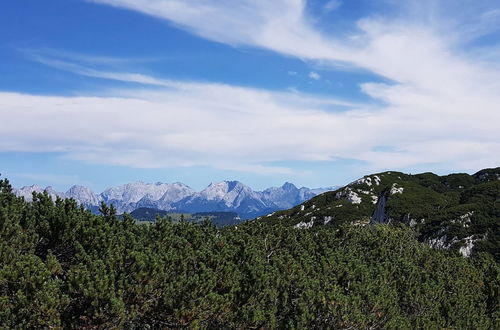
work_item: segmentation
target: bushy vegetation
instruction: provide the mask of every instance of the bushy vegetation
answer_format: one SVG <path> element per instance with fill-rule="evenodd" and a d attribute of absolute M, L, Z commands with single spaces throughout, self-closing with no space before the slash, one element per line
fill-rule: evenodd
<path fill-rule="evenodd" d="M 121 221 L 117 218 L 112 207 L 101 206 L 102 215 L 95 215 L 79 206 L 72 200 L 58 200 L 54 203 L 47 194 L 36 194 L 31 204 L 13 195 L 8 180 L 0 180 L 0 328 L 218 328 L 234 329 L 271 328 L 342 328 L 347 329 L 458 328 L 491 329 L 500 327 L 499 289 L 500 285 L 500 267 L 490 254 L 484 252 L 468 260 L 455 252 L 434 250 L 416 240 L 414 232 L 407 228 L 382 225 L 359 227 L 353 226 L 321 227 L 303 231 L 281 223 L 252 221 L 240 225 L 218 229 L 208 221 L 196 224 L 185 221 L 177 222 L 161 219 L 151 224 L 139 224 L 127 214 Z"/>
<path fill-rule="evenodd" d="M 325 193 L 289 210 L 277 212 L 271 217 L 262 218 L 261 221 L 285 223 L 292 226 L 301 222 L 311 223 L 315 226 L 323 226 L 326 222 L 329 226 L 338 227 L 347 224 L 364 224 L 374 222 L 374 216 L 381 200 L 385 199 L 384 211 L 386 223 L 410 225 L 418 234 L 418 238 L 421 242 L 440 241 L 442 246 L 451 249 L 458 250 L 465 247 L 472 242 L 472 254 L 476 253 L 487 252 L 493 255 L 497 262 L 500 262 L 500 168 L 482 170 L 473 175 L 465 174 L 454 174 L 440 176 L 430 173 L 411 175 L 393 171 L 369 175 L 335 191 Z M 358 198 L 357 200 L 349 200 L 349 194 Z"/>

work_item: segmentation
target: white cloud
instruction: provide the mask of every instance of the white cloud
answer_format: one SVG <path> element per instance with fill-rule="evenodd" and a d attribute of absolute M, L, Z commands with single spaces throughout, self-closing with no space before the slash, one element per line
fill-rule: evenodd
<path fill-rule="evenodd" d="M 88 96 L 74 97 L 41 96 L 12 93 L 0 93 L 0 112 L 4 129 L 0 133 L 0 151 L 64 152 L 69 157 L 90 162 L 147 168 L 177 166 L 206 165 L 224 169 L 254 172 L 264 174 L 290 173 L 291 169 L 264 165 L 272 162 L 329 160 L 337 157 L 358 159 L 367 162 L 369 170 L 406 167 L 424 163 L 441 163 L 483 167 L 498 163 L 500 146 L 497 126 L 499 114 L 491 111 L 490 99 L 483 100 L 462 98 L 454 100 L 436 97 L 397 85 L 392 87 L 379 84 L 367 84 L 362 87 L 368 93 L 391 104 L 385 108 L 372 108 L 334 99 L 322 98 L 295 92 L 276 92 L 218 84 L 170 81 L 167 87 L 151 89 L 144 88 L 110 91 L 107 96 L 95 97 Z M 380 145 L 392 147 L 396 152 L 373 151 Z M 474 116 L 469 115 L 471 105 L 477 106 Z M 111 76 L 128 78 L 127 72 Z M 156 81 L 153 77 L 145 76 L 145 81 Z"/>
<path fill-rule="evenodd" d="M 319 74 L 316 72 L 310 72 L 308 75 L 308 77 L 315 80 L 319 80 L 321 78 L 320 74 Z"/>
<path fill-rule="evenodd" d="M 327 13 L 334 11 L 344 4 L 339 0 L 328 0 L 323 7 L 323 11 Z"/>
<path fill-rule="evenodd" d="M 101 65 L 121 67 L 124 65 L 131 64 L 136 65 L 139 63 L 144 63 L 153 62 L 161 59 L 170 58 L 168 57 L 163 57 L 159 58 L 153 57 L 137 57 L 131 58 L 108 56 L 100 56 L 84 54 L 74 52 L 65 50 L 50 48 L 17 48 L 18 52 L 30 59 L 34 60 L 56 58 L 60 60 L 71 62 L 75 61 L 89 65 Z"/>
<path fill-rule="evenodd" d="M 363 91 L 385 105 L 376 109 L 298 93 L 275 92 L 217 84 L 170 81 L 133 73 L 90 69 L 62 61 L 44 63 L 80 74 L 158 86 L 161 90 L 116 91 L 106 97 L 52 97 L 5 93 L 0 94 L 0 111 L 4 128 L 0 133 L 0 150 L 65 151 L 72 157 L 92 161 L 142 167 L 204 165 L 272 173 L 276 171 L 287 172 L 286 168 L 271 168 L 261 165 L 268 162 L 294 160 L 326 160 L 336 156 L 367 161 L 368 170 L 408 167 L 431 163 L 447 164 L 458 170 L 470 170 L 500 164 L 500 141 L 498 136 L 500 75 L 497 56 L 482 48 L 483 56 L 479 59 L 463 48 L 463 42 L 495 31 L 495 2 L 486 0 L 488 7 L 473 4 L 469 1 L 421 1 L 397 2 L 401 6 L 399 15 L 371 17 L 358 21 L 356 35 L 327 35 L 319 32 L 305 13 L 305 0 L 252 1 L 206 0 L 93 0 L 97 2 L 127 8 L 165 19 L 181 28 L 208 39 L 237 46 L 241 45 L 264 48 L 286 55 L 333 66 L 340 62 L 356 68 L 366 69 L 386 78 L 393 84 L 366 83 L 361 86 Z M 471 12 L 487 15 L 486 21 L 473 21 Z M 400 152 L 374 151 L 382 144 Z M 332 107 L 343 111 L 330 111 Z"/>
<path fill-rule="evenodd" d="M 139 73 L 105 71 L 89 68 L 76 63 L 42 56 L 33 56 L 34 60 L 45 65 L 58 69 L 67 71 L 81 75 L 90 77 L 107 79 L 134 83 L 169 87 L 175 84 L 171 81 L 156 78 Z"/>
<path fill-rule="evenodd" d="M 88 0 L 90 1 L 138 11 L 145 14 L 165 19 L 179 27 L 205 38 L 215 41 L 232 45 L 255 46 L 307 59 L 329 59 L 336 58 L 347 60 L 349 55 L 342 45 L 320 35 L 315 30 L 305 19 L 304 12 L 306 1 L 300 0 L 243 0 L 239 1 L 221 0 L 208 0 L 204 1 L 192 0 Z"/>
<path fill-rule="evenodd" d="M 268 162 L 288 160 L 308 160 L 329 159 L 331 153 L 346 147 L 333 145 L 319 136 L 331 138 L 330 130 L 336 127 L 336 133 L 346 130 L 341 125 L 343 115 L 334 115 L 326 110 L 342 109 L 353 104 L 332 99 L 318 98 L 293 92 L 275 92 L 217 84 L 174 82 L 169 88 L 114 91 L 107 97 L 70 97 L 40 96 L 11 93 L 0 93 L 0 112 L 5 129 L 0 132 L 0 151 L 64 152 L 70 157 L 91 162 L 140 167 L 151 167 L 208 165 L 220 168 L 271 174 L 276 173 L 289 173 L 289 169 L 282 167 L 271 167 L 263 165 Z"/>

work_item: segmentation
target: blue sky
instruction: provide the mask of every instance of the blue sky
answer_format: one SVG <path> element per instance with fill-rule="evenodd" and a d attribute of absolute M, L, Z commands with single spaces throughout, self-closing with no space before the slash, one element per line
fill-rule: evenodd
<path fill-rule="evenodd" d="M 170 182 L 181 181 L 199 190 L 215 180 L 236 179 L 258 189 L 290 181 L 302 186 L 316 187 L 343 184 L 373 171 L 398 170 L 409 172 L 471 172 L 500 164 L 500 137 L 498 133 L 500 94 L 500 4 L 496 1 L 445 0 L 397 1 L 241 0 L 154 0 L 15 0 L 0 4 L 0 113 L 4 127 L 0 133 L 0 172 L 17 186 L 37 184 L 65 190 L 73 184 L 84 184 L 99 192 L 110 186 L 137 180 Z"/>

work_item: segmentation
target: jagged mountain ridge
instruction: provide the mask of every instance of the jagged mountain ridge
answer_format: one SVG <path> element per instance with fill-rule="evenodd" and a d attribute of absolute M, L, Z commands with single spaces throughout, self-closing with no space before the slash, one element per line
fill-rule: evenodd
<path fill-rule="evenodd" d="M 278 210 L 287 209 L 315 196 L 319 193 L 330 190 L 335 188 L 323 188 L 311 189 L 303 187 L 299 188 L 288 182 L 282 186 L 269 188 L 263 191 L 254 191 L 249 187 L 238 181 L 224 181 L 217 183 L 212 183 L 202 191 L 198 192 L 186 185 L 178 182 L 174 183 L 153 183 L 135 182 L 109 188 L 98 195 L 87 187 L 81 186 L 73 186 L 66 192 L 57 192 L 51 187 L 43 188 L 36 185 L 14 189 L 15 194 L 24 197 L 27 201 L 31 200 L 33 192 L 41 192 L 46 191 L 54 199 L 58 197 L 65 198 L 72 198 L 92 211 L 97 211 L 101 202 L 114 205 L 119 213 L 130 212 L 143 207 L 167 211 L 179 211 L 191 213 L 202 212 L 236 212 L 244 219 L 252 218 Z"/>
<path fill-rule="evenodd" d="M 191 212 L 202 212 L 207 210 L 228 211 L 234 210 L 246 218 L 251 218 L 258 214 L 264 214 L 274 207 L 274 205 L 267 203 L 261 198 L 261 194 L 252 190 L 248 187 L 237 181 L 225 181 L 215 184 L 211 184 L 205 189 L 200 192 L 186 198 L 175 204 L 175 208 L 181 210 L 188 210 Z"/>
<path fill-rule="evenodd" d="M 340 226 L 346 223 L 361 225 L 381 223 L 403 224 L 414 228 L 420 240 L 435 248 L 456 250 L 466 257 L 476 252 L 489 251 L 500 261 L 500 167 L 480 171 L 472 175 L 460 173 L 441 176 L 430 173 L 410 175 L 399 172 L 386 172 L 368 175 L 341 188 L 315 197 L 288 210 L 278 212 L 259 219 L 261 221 L 276 221 L 304 229 L 320 226 Z"/>
<path fill-rule="evenodd" d="M 173 209 L 172 204 L 182 199 L 187 196 L 191 195 L 196 192 L 186 185 L 179 183 L 168 184 L 159 182 L 154 184 L 139 182 L 135 182 L 107 189 L 101 194 L 102 200 L 108 204 L 113 204 L 119 212 L 131 212 L 136 209 L 142 207 L 151 207 L 163 210 L 169 210 Z"/>

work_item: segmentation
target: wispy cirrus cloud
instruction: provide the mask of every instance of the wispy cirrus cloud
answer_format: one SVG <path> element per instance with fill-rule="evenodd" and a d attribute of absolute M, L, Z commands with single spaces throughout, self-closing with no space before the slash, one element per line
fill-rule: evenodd
<path fill-rule="evenodd" d="M 496 1 L 490 0 L 479 2 L 465 0 L 386 1 L 394 6 L 388 17 L 381 14 L 367 16 L 351 23 L 358 28 L 356 32 L 349 31 L 344 34 L 329 35 L 316 28 L 316 19 L 307 15 L 307 0 L 279 0 L 275 1 L 255 0 L 246 0 L 235 2 L 210 0 L 201 2 L 194 0 L 87 0 L 92 2 L 105 4 L 133 10 L 164 19 L 181 28 L 208 39 L 237 46 L 247 46 L 263 48 L 287 55 L 333 65 L 338 62 L 347 63 L 355 67 L 367 69 L 397 82 L 405 80 L 408 71 L 417 72 L 414 62 L 425 63 L 433 57 L 458 60 L 465 62 L 474 60 L 466 57 L 460 57 L 457 48 L 473 39 L 495 31 L 500 31 L 500 16 L 496 14 L 500 7 Z M 433 60 L 428 64 L 438 73 L 443 70 Z M 400 72 L 401 67 L 408 68 Z M 325 6 L 329 6 L 330 2 L 326 2 Z"/>
<path fill-rule="evenodd" d="M 376 153 L 359 157 L 385 166 L 445 161 L 435 150 L 438 144 L 445 154 L 454 154 L 447 160 L 453 163 L 464 162 L 463 158 L 490 160 L 477 162 L 485 165 L 498 163 L 498 157 L 485 155 L 489 153 L 498 153 L 498 137 L 494 123 L 500 121 L 498 91 L 500 87 L 500 59 L 497 55 L 498 39 L 485 45 L 474 40 L 500 32 L 500 4 L 493 0 L 478 1 L 460 0 L 388 1 L 394 8 L 389 14 L 368 15 L 352 23 L 357 28 L 343 34 L 329 35 L 315 27 L 315 19 L 308 16 L 306 0 L 253 1 L 233 2 L 221 1 L 167 0 L 155 1 L 121 0 L 92 0 L 96 2 L 134 10 L 161 18 L 202 37 L 224 43 L 262 48 L 335 67 L 337 63 L 371 71 L 394 82 L 390 84 L 365 83 L 361 85 L 362 90 L 375 99 L 385 102 L 386 107 L 367 113 L 363 119 L 343 122 L 365 138 L 365 149 L 370 149 L 368 140 L 380 138 L 406 152 L 396 154 Z M 364 127 L 359 123 L 369 119 L 378 131 Z M 388 134 L 383 130 L 391 130 L 394 134 Z"/>
<path fill-rule="evenodd" d="M 264 0 L 222 1 L 211 0 L 207 1 L 184 0 L 90 0 L 89 1 L 137 11 L 145 14 L 164 19 L 181 28 L 207 39 L 236 46 L 255 46 L 306 59 L 329 59 L 336 58 L 340 60 L 348 59 L 349 54 L 342 44 L 338 44 L 333 40 L 320 35 L 308 21 L 304 15 L 306 1 L 300 0 L 282 0 L 268 1 Z"/>
<path fill-rule="evenodd" d="M 138 64 L 156 62 L 167 59 L 172 59 L 172 56 L 152 57 L 129 57 L 109 56 L 85 54 L 77 52 L 54 48 L 31 48 L 21 47 L 23 48 L 15 48 L 21 55 L 29 59 L 37 61 L 41 59 L 58 59 L 58 60 L 70 63 L 79 63 L 83 65 L 110 67 L 120 68 L 132 66 L 137 66 Z"/>
<path fill-rule="evenodd" d="M 84 76 L 114 80 L 118 81 L 167 87 L 171 86 L 173 82 L 168 80 L 155 78 L 138 72 L 116 71 L 112 69 L 127 67 L 137 62 L 145 59 L 132 59 L 113 57 L 94 56 L 90 55 L 57 50 L 37 49 L 24 49 L 20 52 L 29 59 L 53 68 L 73 73 Z"/>

